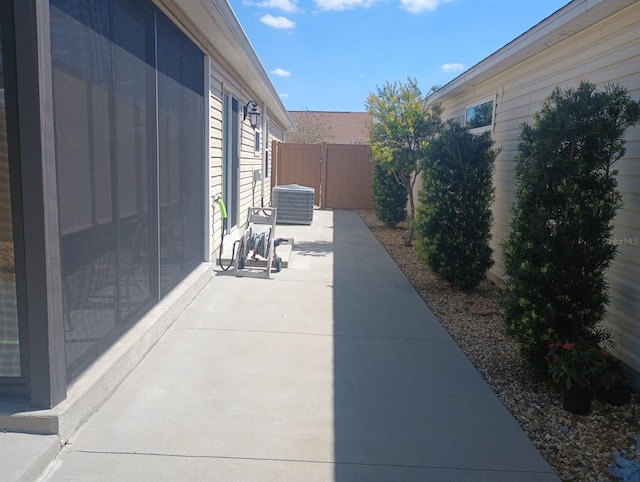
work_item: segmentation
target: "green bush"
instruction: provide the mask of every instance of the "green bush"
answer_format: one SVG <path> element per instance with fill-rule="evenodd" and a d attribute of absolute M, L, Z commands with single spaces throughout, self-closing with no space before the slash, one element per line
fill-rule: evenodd
<path fill-rule="evenodd" d="M 510 234 L 502 247 L 506 278 L 506 297 L 504 303 L 506 330 L 515 339 L 525 360 L 540 373 L 546 373 L 545 357 L 551 342 L 590 339 L 602 341 L 609 337 L 606 331 L 597 326 L 605 314 L 609 296 L 604 273 L 616 255 L 616 247 L 610 241 L 613 220 L 621 202 L 613 165 L 624 153 L 624 132 L 639 120 L 640 104 L 630 99 L 624 88 L 612 85 L 599 92 L 593 84 L 582 82 L 577 89 L 555 90 L 535 116 L 533 126 L 524 124 L 515 164 L 516 192 Z"/>
<path fill-rule="evenodd" d="M 459 289 L 472 289 L 480 283 L 493 263 L 491 249 L 489 245 L 492 218 L 491 209 L 494 193 L 492 185 L 492 172 L 496 154 L 492 147 L 493 143 L 489 131 L 479 135 L 471 134 L 465 127 L 453 121 L 448 121 L 439 137 L 430 144 L 423 167 L 423 189 L 420 195 L 421 205 L 418 210 L 416 222 L 416 235 L 419 251 L 429 267 L 437 276 Z"/>
<path fill-rule="evenodd" d="M 373 176 L 373 200 L 377 217 L 389 227 L 394 227 L 398 223 L 405 220 L 407 216 L 407 192 L 404 186 L 397 182 L 394 175 L 384 166 L 378 163 L 374 163 Z"/>

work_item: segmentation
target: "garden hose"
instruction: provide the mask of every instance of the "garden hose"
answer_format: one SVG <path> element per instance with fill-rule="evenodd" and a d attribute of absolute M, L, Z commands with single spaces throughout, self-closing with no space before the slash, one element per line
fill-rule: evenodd
<path fill-rule="evenodd" d="M 232 249 L 232 254 L 231 259 L 229 265 L 225 267 L 222 260 L 223 247 L 224 237 L 224 221 L 227 217 L 227 211 L 221 196 L 217 196 L 216 201 L 218 208 L 220 212 L 222 225 L 221 228 L 221 240 L 219 250 L 219 256 L 218 261 L 220 268 L 224 271 L 228 271 L 232 267 L 234 262 L 235 256 L 236 245 L 239 241 L 234 242 Z"/>

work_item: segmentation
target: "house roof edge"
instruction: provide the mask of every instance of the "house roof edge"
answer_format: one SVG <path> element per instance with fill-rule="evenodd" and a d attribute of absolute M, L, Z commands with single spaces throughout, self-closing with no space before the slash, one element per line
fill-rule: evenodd
<path fill-rule="evenodd" d="M 545 50 L 566 40 L 577 33 L 636 3 L 640 0 L 573 0 L 504 46 L 446 84 L 437 91 L 429 96 L 429 102 L 436 102 L 445 96 L 454 94 L 463 88 L 476 85 L 508 69 Z"/>

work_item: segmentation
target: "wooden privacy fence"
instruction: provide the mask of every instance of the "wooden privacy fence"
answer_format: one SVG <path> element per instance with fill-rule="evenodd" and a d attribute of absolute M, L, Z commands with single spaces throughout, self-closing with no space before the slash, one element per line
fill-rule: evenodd
<path fill-rule="evenodd" d="M 271 181 L 272 187 L 281 185 L 296 184 L 315 188 L 314 204 L 325 208 L 348 209 L 374 209 L 371 182 L 373 169 L 368 145 L 332 144 L 304 144 L 282 143 L 274 141 L 272 145 L 272 170 Z"/>

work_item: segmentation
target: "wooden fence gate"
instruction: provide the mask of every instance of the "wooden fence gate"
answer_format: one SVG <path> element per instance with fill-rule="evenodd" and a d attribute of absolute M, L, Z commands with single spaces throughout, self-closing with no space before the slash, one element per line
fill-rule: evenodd
<path fill-rule="evenodd" d="M 304 144 L 282 143 L 274 141 L 272 147 L 272 172 L 271 179 L 272 187 L 280 185 L 296 184 L 315 188 L 314 204 L 325 208 L 348 209 L 374 209 L 371 182 L 373 169 L 368 145 L 330 144 Z"/>

